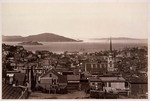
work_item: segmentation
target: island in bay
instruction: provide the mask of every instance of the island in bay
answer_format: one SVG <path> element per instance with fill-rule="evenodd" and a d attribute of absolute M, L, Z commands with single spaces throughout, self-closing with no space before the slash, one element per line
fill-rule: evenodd
<path fill-rule="evenodd" d="M 81 42 L 83 41 L 78 39 L 78 40 L 73 39 L 58 35 L 51 33 L 43 33 L 41 34 L 35 35 L 31 35 L 26 37 L 18 36 L 4 36 L 3 34 L 2 39 L 2 41 L 9 42 L 27 42 L 33 40 L 39 42 Z"/>
<path fill-rule="evenodd" d="M 25 42 L 17 43 L 20 45 L 43 45 L 43 44 L 36 41 L 29 41 Z"/>

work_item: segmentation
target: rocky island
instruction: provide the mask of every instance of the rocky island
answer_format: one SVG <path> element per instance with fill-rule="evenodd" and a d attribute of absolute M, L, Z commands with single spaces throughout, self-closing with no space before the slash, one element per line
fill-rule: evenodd
<path fill-rule="evenodd" d="M 77 40 L 73 39 L 58 35 L 51 33 L 44 33 L 36 35 L 31 35 L 26 37 L 18 36 L 6 36 L 2 35 L 2 41 L 9 42 L 19 42 L 26 41 L 24 42 L 28 41 L 35 40 L 33 41 L 42 42 L 81 42 L 84 40 L 78 40 L 80 39 Z"/>
<path fill-rule="evenodd" d="M 26 41 L 28 42 L 17 43 L 20 45 L 43 45 L 43 44 L 36 41 Z"/>

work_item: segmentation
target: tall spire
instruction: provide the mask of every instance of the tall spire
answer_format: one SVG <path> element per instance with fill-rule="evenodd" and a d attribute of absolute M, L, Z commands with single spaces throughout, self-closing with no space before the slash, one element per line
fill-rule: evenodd
<path fill-rule="evenodd" d="M 114 71 L 114 61 L 112 51 L 112 41 L 110 36 L 110 50 L 108 58 L 108 64 L 107 69 L 110 73 L 110 71 Z"/>
<path fill-rule="evenodd" d="M 112 45 L 111 36 L 110 39 L 110 52 L 112 52 Z"/>

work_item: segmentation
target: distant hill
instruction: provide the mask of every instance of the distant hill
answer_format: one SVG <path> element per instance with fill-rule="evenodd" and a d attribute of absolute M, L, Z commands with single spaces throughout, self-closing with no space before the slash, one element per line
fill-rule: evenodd
<path fill-rule="evenodd" d="M 113 42 L 126 43 L 130 42 L 133 43 L 131 42 L 138 43 L 148 43 L 148 39 L 140 39 L 134 38 L 120 37 L 115 37 L 111 38 L 111 39 Z M 94 41 L 98 42 L 101 41 L 105 41 L 110 40 L 110 38 L 92 38 L 88 40 L 92 41 L 90 42 Z"/>
<path fill-rule="evenodd" d="M 18 36 L 4 36 L 3 34 L 2 39 L 2 41 L 8 41 L 11 42 L 9 41 L 14 42 L 21 42 L 25 41 L 23 42 L 27 41 L 31 41 L 46 42 L 77 42 L 79 41 L 69 38 L 65 37 L 51 33 L 44 33 L 36 35 L 31 35 L 26 37 Z"/>
<path fill-rule="evenodd" d="M 119 40 L 117 41 L 122 40 L 127 40 L 125 41 L 131 40 L 129 41 L 134 40 L 141 40 L 145 41 L 149 39 L 140 39 L 134 38 L 122 37 L 112 37 L 111 39 L 113 40 Z M 111 40 L 109 39 L 111 38 L 92 38 L 89 40 Z"/>

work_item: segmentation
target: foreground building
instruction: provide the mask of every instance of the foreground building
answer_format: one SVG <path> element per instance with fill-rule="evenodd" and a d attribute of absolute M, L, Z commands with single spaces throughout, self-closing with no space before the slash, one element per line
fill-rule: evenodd
<path fill-rule="evenodd" d="M 103 92 L 105 89 L 105 92 L 109 93 L 113 93 L 122 94 L 129 95 L 130 91 L 130 86 L 129 82 L 127 82 L 122 76 L 118 77 L 120 76 L 117 77 L 113 76 L 108 77 L 110 76 L 105 77 L 104 75 L 103 77 L 99 77 L 100 81 L 101 79 L 104 85 L 103 86 Z"/>
<path fill-rule="evenodd" d="M 96 97 L 100 98 L 104 97 L 102 98 L 107 98 L 107 96 L 112 97 L 116 97 L 120 95 L 124 95 L 129 96 L 130 92 L 130 85 L 124 78 L 120 76 L 121 77 L 117 76 L 119 77 L 113 76 L 101 76 L 99 77 L 92 77 L 89 79 L 90 87 L 90 93 L 91 97 Z M 110 95 L 112 96 L 109 96 Z"/>
<path fill-rule="evenodd" d="M 80 80 L 80 76 L 78 75 L 67 75 L 67 84 L 68 82 L 67 89 L 70 90 L 80 90 L 81 89 Z"/>
<path fill-rule="evenodd" d="M 42 87 L 42 88 L 50 93 L 67 93 L 66 89 L 67 85 L 67 76 L 62 75 L 58 74 L 55 70 L 52 69 L 52 70 L 47 71 L 45 74 L 40 77 L 40 81 L 39 86 Z"/>
<path fill-rule="evenodd" d="M 28 88 L 26 82 L 25 74 L 23 73 L 11 71 L 10 71 L 8 72 L 7 72 L 5 80 L 3 80 L 2 85 L 2 99 L 25 99 L 27 98 L 29 93 L 28 92 Z"/>

